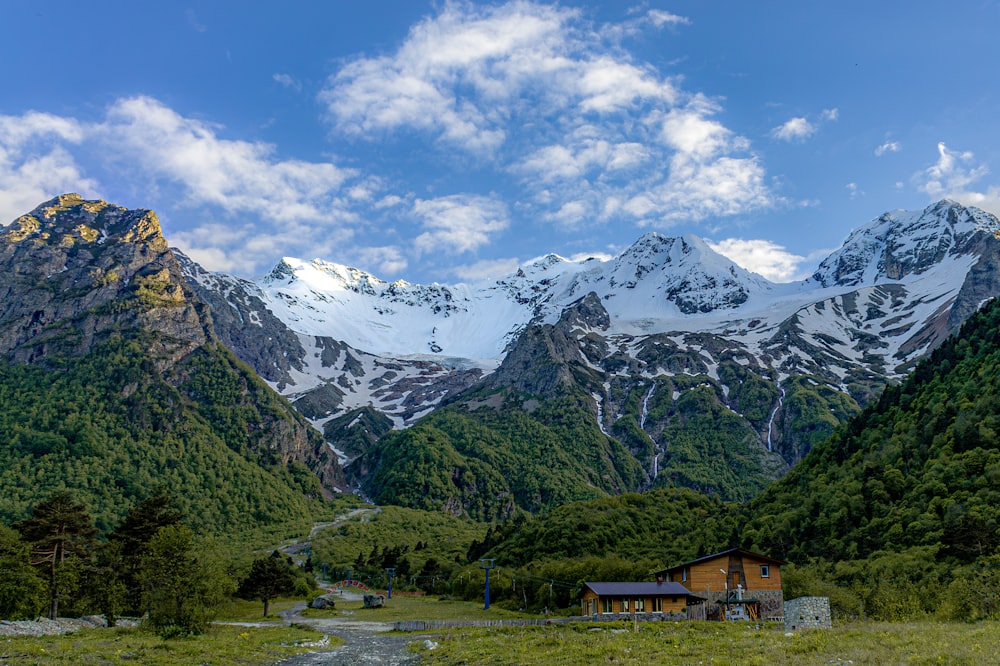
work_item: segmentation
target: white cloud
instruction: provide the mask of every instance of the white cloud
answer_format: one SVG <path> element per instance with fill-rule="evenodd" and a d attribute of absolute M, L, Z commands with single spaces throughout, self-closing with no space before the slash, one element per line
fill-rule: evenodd
<path fill-rule="evenodd" d="M 509 223 L 506 205 L 494 198 L 470 195 L 452 195 L 429 200 L 417 200 L 413 206 L 413 214 L 420 219 L 424 230 L 414 241 L 415 247 L 422 252 L 441 252 L 459 253 L 475 250 L 489 242 L 491 235 L 506 229 Z"/>
<path fill-rule="evenodd" d="M 770 137 L 788 142 L 801 142 L 809 138 L 819 130 L 821 124 L 839 120 L 839 108 L 822 109 L 819 115 L 819 122 L 813 122 L 805 117 L 794 117 L 771 130 Z"/>
<path fill-rule="evenodd" d="M 994 185 L 987 186 L 983 191 L 972 190 L 969 186 L 979 181 L 990 172 L 986 164 L 976 164 L 974 154 L 970 151 L 959 152 L 950 150 L 942 141 L 938 146 L 938 161 L 933 165 L 913 176 L 918 188 L 934 199 L 949 198 L 963 203 L 976 206 L 1000 216 L 1000 186 Z"/>
<path fill-rule="evenodd" d="M 351 250 L 352 261 L 356 263 L 365 270 L 381 277 L 389 276 L 393 277 L 398 275 L 407 268 L 409 264 L 402 250 L 396 246 L 380 246 L 376 247 L 358 247 Z"/>
<path fill-rule="evenodd" d="M 576 253 L 568 257 L 569 260 L 579 262 L 585 261 L 591 259 L 595 259 L 599 261 L 609 261 L 615 258 L 615 255 L 604 252 L 584 252 L 582 253 Z"/>
<path fill-rule="evenodd" d="M 272 75 L 272 79 L 276 82 L 287 88 L 297 91 L 301 91 L 302 87 L 301 83 L 291 75 L 284 73 L 276 73 Z"/>
<path fill-rule="evenodd" d="M 661 27 L 664 25 L 688 25 L 692 22 L 688 18 L 671 13 L 667 11 L 653 9 L 647 12 L 646 17 L 657 27 Z"/>
<path fill-rule="evenodd" d="M 59 194 L 74 191 L 86 196 L 93 196 L 98 189 L 98 183 L 85 175 L 68 148 L 85 140 L 86 127 L 77 121 L 43 113 L 29 112 L 21 116 L 0 116 L 0 224 L 6 224 L 32 209 L 38 204 Z"/>
<path fill-rule="evenodd" d="M 681 89 L 676 78 L 630 56 L 615 40 L 623 34 L 613 26 L 592 26 L 582 12 L 553 5 L 517 0 L 491 7 L 468 2 L 447 2 L 439 13 L 416 24 L 395 51 L 348 61 L 329 80 L 320 97 L 336 130 L 359 139 L 380 141 L 399 136 L 429 138 L 448 160 L 457 147 L 479 168 L 518 175 L 527 194 L 520 202 L 534 218 L 569 225 L 630 221 L 646 225 L 663 225 L 682 216 L 696 221 L 715 214 L 729 215 L 769 205 L 774 200 L 764 180 L 764 169 L 746 141 L 715 118 L 721 106 L 702 94 Z M 628 29 L 687 25 L 685 18 L 655 9 L 628 23 Z"/>
<path fill-rule="evenodd" d="M 279 158 L 271 144 L 223 139 L 220 127 L 181 115 L 153 98 L 139 97 L 116 100 L 101 119 L 88 123 L 33 111 L 20 116 L 0 116 L 0 215 L 10 220 L 57 194 L 73 190 L 93 199 L 108 195 L 77 161 L 85 159 L 90 171 L 110 170 L 116 180 L 143 193 L 143 205 L 153 206 L 158 198 L 166 204 L 158 206 L 166 231 L 171 223 L 169 210 L 178 204 L 199 208 L 199 220 L 170 235 L 170 241 L 209 269 L 252 273 L 258 261 L 270 261 L 293 248 L 321 254 L 352 235 L 358 207 L 380 196 L 378 179 L 358 179 L 356 172 L 328 163 Z"/>
<path fill-rule="evenodd" d="M 749 240 L 730 238 L 715 243 L 709 242 L 711 248 L 745 268 L 757 273 L 774 282 L 788 282 L 808 277 L 808 271 L 803 272 L 802 265 L 807 258 L 788 252 L 784 247 L 768 240 Z"/>
<path fill-rule="evenodd" d="M 331 164 L 277 159 L 273 146 L 264 143 L 221 139 L 213 126 L 198 120 L 186 118 L 152 98 L 138 97 L 120 100 L 112 106 L 100 131 L 102 140 L 122 151 L 132 165 L 139 164 L 146 173 L 182 185 L 190 204 L 214 204 L 231 213 L 249 212 L 284 221 L 332 219 L 347 215 L 337 195 L 341 185 L 356 174 Z"/>
<path fill-rule="evenodd" d="M 891 152 L 899 152 L 902 147 L 900 143 L 896 141 L 887 141 L 875 149 L 874 154 L 879 157 Z"/>
<path fill-rule="evenodd" d="M 854 182 L 849 182 L 845 187 L 848 191 L 850 199 L 856 199 L 859 195 L 864 196 L 865 192 L 859 189 L 859 186 Z"/>
<path fill-rule="evenodd" d="M 501 259 L 482 260 L 469 265 L 458 266 L 452 269 L 452 273 L 463 280 L 476 281 L 500 277 L 514 273 L 520 267 L 517 258 L 499 258 Z"/>
<path fill-rule="evenodd" d="M 794 117 L 779 126 L 774 128 L 771 132 L 771 137 L 785 141 L 802 141 L 814 134 L 817 128 L 804 117 Z"/>
<path fill-rule="evenodd" d="M 489 152 L 500 146 L 507 136 L 501 122 L 505 106 L 515 102 L 525 84 L 536 85 L 565 69 L 567 63 L 555 53 L 555 47 L 563 42 L 562 25 L 575 12 L 524 2 L 513 2 L 497 7 L 479 7 L 464 3 L 448 3 L 437 17 L 427 19 L 413 27 L 403 45 L 394 55 L 354 60 L 343 67 L 320 95 L 339 130 L 361 135 L 409 128 L 429 132 L 444 142 L 475 153 Z"/>

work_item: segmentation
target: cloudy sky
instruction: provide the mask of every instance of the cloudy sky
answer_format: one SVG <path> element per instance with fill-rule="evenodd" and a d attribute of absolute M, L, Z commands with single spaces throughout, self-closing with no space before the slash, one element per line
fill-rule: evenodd
<path fill-rule="evenodd" d="M 251 277 L 264 273 L 283 256 L 324 259 L 363 268 L 385 279 L 451 283 L 501 275 L 549 251 L 569 257 L 615 255 L 644 233 L 697 234 L 741 264 L 777 281 L 803 277 L 854 228 L 892 208 L 918 209 L 945 196 L 1000 214 L 1000 71 L 994 38 L 1000 15 L 998 2 L 740 0 L 508 2 L 389 0 L 261 3 L 229 2 L 39 2 L 6 3 L 0 30 L 0 223 L 7 223 L 54 195 L 69 191 L 159 213 L 168 240 L 208 268 Z"/>

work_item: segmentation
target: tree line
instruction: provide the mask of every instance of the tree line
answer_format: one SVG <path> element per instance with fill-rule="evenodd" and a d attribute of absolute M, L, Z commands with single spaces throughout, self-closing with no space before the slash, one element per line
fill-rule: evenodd
<path fill-rule="evenodd" d="M 200 539 L 184 521 L 174 499 L 160 490 L 131 508 L 119 524 L 107 534 L 100 535 L 87 508 L 66 491 L 56 491 L 34 505 L 30 516 L 7 526 L 0 524 L 0 619 L 28 619 L 40 616 L 103 614 L 111 626 L 121 617 L 141 617 L 150 628 L 165 637 L 202 633 L 222 603 L 233 597 L 263 602 L 266 617 L 270 600 L 282 595 L 312 593 L 314 585 L 310 574 L 276 551 L 246 564 L 234 560 L 206 539 Z"/>

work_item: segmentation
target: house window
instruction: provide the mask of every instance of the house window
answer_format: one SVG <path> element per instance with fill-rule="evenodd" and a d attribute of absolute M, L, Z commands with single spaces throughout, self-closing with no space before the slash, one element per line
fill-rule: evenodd
<path fill-rule="evenodd" d="M 652 599 L 652 611 L 657 613 L 662 612 L 662 598 L 657 597 Z"/>
<path fill-rule="evenodd" d="M 621 601 L 621 611 L 622 613 L 626 613 L 630 612 L 629 605 L 629 599 L 625 598 L 624 597 Z"/>
<path fill-rule="evenodd" d="M 682 582 L 686 582 L 687 580 L 687 576 L 688 572 L 687 568 L 683 568 L 682 570 L 681 577 Z"/>
<path fill-rule="evenodd" d="M 760 572 L 761 578 L 769 578 L 769 565 L 761 565 L 760 568 Z"/>
<path fill-rule="evenodd" d="M 609 597 L 605 597 L 601 599 L 602 603 L 602 613 L 613 613 L 613 599 Z"/>
<path fill-rule="evenodd" d="M 634 612 L 641 613 L 645 612 L 645 598 L 634 599 Z"/>

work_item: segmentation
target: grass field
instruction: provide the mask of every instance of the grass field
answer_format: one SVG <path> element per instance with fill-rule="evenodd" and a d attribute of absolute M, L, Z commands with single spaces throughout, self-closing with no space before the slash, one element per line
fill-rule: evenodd
<path fill-rule="evenodd" d="M 627 664 L 631 666 L 657 665 L 786 666 L 844 664 L 924 665 L 943 664 L 962 666 L 1000 663 L 1000 623 L 954 624 L 929 622 L 898 624 L 849 624 L 829 630 L 807 630 L 788 635 L 780 624 L 752 625 L 737 623 L 684 622 L 639 624 L 637 633 L 631 623 L 562 625 L 516 628 L 478 628 L 443 630 L 436 633 L 437 646 L 433 651 L 416 648 L 423 656 L 422 664 L 435 665 L 475 664 L 490 665 Z"/>
<path fill-rule="evenodd" d="M 301 627 L 244 627 L 215 625 L 203 636 L 165 640 L 154 634 L 136 629 L 94 629 L 60 636 L 21 638 L 0 638 L 0 664 L 26 664 L 42 666 L 60 666 L 72 664 L 142 664 L 146 666 L 189 666 L 193 664 L 212 666 L 229 666 L 236 664 L 247 666 L 265 666 L 295 654 L 315 650 L 301 644 L 320 640 L 323 634 Z M 334 645 L 340 639 L 330 637 Z"/>

